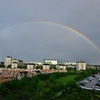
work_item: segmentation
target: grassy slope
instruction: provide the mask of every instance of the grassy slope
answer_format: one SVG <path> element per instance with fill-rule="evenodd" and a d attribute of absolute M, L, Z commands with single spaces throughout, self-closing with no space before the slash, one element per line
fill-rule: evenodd
<path fill-rule="evenodd" d="M 75 75 L 68 75 L 60 78 L 58 78 L 54 81 L 62 84 L 65 84 L 70 81 L 74 81 L 74 78 L 77 76 Z"/>

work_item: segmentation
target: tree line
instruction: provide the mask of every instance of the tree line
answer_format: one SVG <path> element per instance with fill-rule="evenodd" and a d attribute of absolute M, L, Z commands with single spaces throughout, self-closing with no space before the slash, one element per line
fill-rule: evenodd
<path fill-rule="evenodd" d="M 9 82 L 4 83 L 0 85 L 0 100 L 100 100 L 100 96 L 99 98 L 100 93 L 98 92 L 91 91 L 82 89 L 78 86 L 77 81 L 82 80 L 84 78 L 94 74 L 98 72 L 99 72 L 99 70 L 95 70 L 89 69 L 91 70 L 81 71 L 80 72 L 69 70 L 68 72 L 64 73 L 59 73 L 43 74 L 38 75 L 31 78 L 24 78 L 20 80 L 13 80 Z M 76 75 L 75 79 L 72 80 L 74 81 L 70 81 L 65 84 L 59 83 L 55 81 L 57 79 L 62 77 L 66 77 L 66 80 L 68 75 Z"/>

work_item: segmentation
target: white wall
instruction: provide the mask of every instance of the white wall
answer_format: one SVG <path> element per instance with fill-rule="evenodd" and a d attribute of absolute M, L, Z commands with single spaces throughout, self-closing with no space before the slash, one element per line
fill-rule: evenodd
<path fill-rule="evenodd" d="M 79 70 L 77 71 L 82 70 L 86 70 L 86 63 L 77 63 L 76 70 Z"/>
<path fill-rule="evenodd" d="M 44 60 L 45 63 L 55 64 L 56 65 L 57 64 L 57 60 Z"/>
<path fill-rule="evenodd" d="M 12 64 L 12 58 L 8 57 L 10 58 L 6 57 L 8 58 L 5 58 L 5 67 L 7 67 L 7 66 Z"/>
<path fill-rule="evenodd" d="M 50 70 L 50 65 L 43 65 L 43 69 L 47 69 Z"/>
<path fill-rule="evenodd" d="M 33 69 L 35 67 L 32 65 L 27 65 L 27 69 Z"/>
<path fill-rule="evenodd" d="M 18 67 L 18 63 L 17 62 L 15 63 L 12 62 L 12 68 L 17 68 Z"/>
<path fill-rule="evenodd" d="M 56 67 L 58 70 L 63 69 L 61 70 L 66 70 L 66 66 L 62 65 L 58 65 Z"/>

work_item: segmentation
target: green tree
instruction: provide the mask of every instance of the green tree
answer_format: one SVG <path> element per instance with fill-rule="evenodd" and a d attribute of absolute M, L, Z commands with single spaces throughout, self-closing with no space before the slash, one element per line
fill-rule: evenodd
<path fill-rule="evenodd" d="M 11 68 L 11 65 L 8 65 L 7 68 Z"/>
<path fill-rule="evenodd" d="M 56 74 L 54 73 L 52 73 L 49 78 L 50 81 L 53 82 L 54 82 L 56 78 Z"/>
<path fill-rule="evenodd" d="M 36 69 L 42 69 L 42 65 L 38 65 L 37 64 Z"/>
<path fill-rule="evenodd" d="M 56 69 L 56 65 L 52 64 L 50 65 L 50 69 Z"/>

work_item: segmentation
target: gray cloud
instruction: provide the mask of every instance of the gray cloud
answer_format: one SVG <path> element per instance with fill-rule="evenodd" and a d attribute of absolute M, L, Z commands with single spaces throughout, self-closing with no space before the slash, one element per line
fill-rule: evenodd
<path fill-rule="evenodd" d="M 100 33 L 99 35 L 100 30 L 99 25 L 100 27 L 100 20 L 99 22 L 100 15 L 99 11 L 100 7 L 99 8 L 100 1 L 98 0 L 74 0 L 76 1 L 68 0 L 59 0 L 61 1 L 55 0 L 48 0 L 50 1 L 44 0 L 29 0 L 31 1 L 23 0 L 14 0 L 16 1 L 11 0 L 7 1 L 0 1 L 0 30 L 1 28 L 0 35 L 0 44 L 2 47 L 0 53 L 2 54 L 0 55 L 3 59 L 6 55 L 10 55 L 13 56 L 17 58 L 21 58 L 25 60 L 41 60 L 44 58 L 56 58 L 68 60 L 78 60 L 82 59 L 86 60 L 90 63 L 100 63 L 99 58 L 100 60 L 100 53 L 98 53 L 92 45 L 87 42 L 87 41 L 80 37 L 76 34 L 70 31 L 58 27 L 53 25 L 41 24 L 32 24 L 34 23 L 26 24 L 26 23 L 30 21 L 37 21 L 41 20 L 54 22 L 67 25 L 79 31 L 85 35 L 89 38 L 100 48 L 100 39 L 99 41 Z"/>

